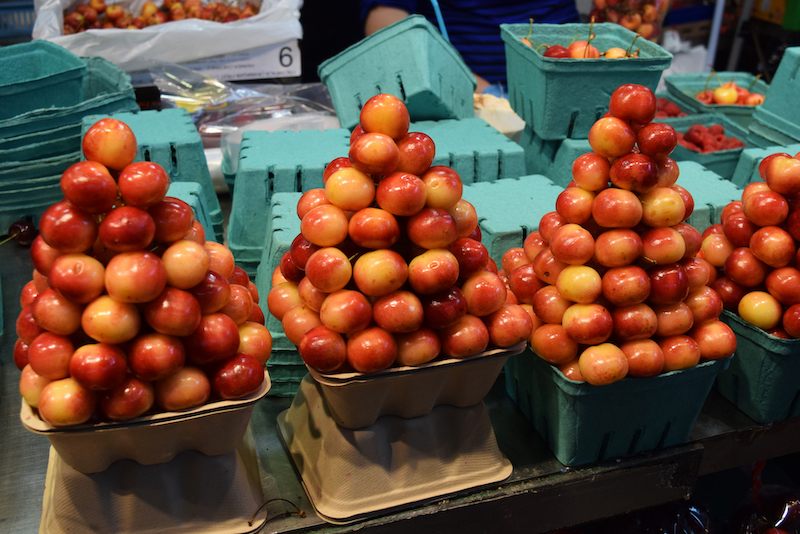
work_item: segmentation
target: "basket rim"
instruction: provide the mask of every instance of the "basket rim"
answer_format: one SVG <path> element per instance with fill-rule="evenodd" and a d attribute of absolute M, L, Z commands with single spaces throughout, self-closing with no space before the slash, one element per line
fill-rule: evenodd
<path fill-rule="evenodd" d="M 219 400 L 196 407 L 181 411 L 167 411 L 139 417 L 127 421 L 113 422 L 104 422 L 93 424 L 83 424 L 66 427 L 54 427 L 40 418 L 37 412 L 22 398 L 21 405 L 20 418 L 25 428 L 34 433 L 47 435 L 62 434 L 76 434 L 118 430 L 130 428 L 161 425 L 208 416 L 216 413 L 220 413 L 243 409 L 255 404 L 267 394 L 271 386 L 271 382 L 268 372 L 265 367 L 264 374 L 264 380 L 259 388 L 255 393 L 239 399 L 225 400 Z"/>

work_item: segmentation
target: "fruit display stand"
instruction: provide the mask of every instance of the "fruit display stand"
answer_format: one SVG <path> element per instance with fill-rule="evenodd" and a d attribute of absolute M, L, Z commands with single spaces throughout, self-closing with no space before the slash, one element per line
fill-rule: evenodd
<path fill-rule="evenodd" d="M 758 106 L 707 104 L 697 100 L 696 95 L 705 89 L 713 89 L 725 82 L 734 81 L 738 86 L 763 95 L 767 95 L 769 89 L 769 85 L 748 72 L 717 72 L 715 78 L 709 79 L 709 73 L 684 73 L 672 74 L 664 77 L 664 82 L 669 94 L 682 105 L 696 113 L 721 113 L 744 128 L 748 127 Z"/>
<path fill-rule="evenodd" d="M 502 481 L 511 474 L 512 466 L 499 449 L 483 400 L 506 362 L 524 349 L 524 342 L 507 349 L 496 349 L 462 359 L 445 359 L 414 367 L 395 367 L 368 376 L 358 373 L 322 374 L 311 369 L 302 382 L 290 408 L 279 416 L 277 425 L 316 512 L 331 523 L 351 522 L 393 509 L 400 509 L 465 489 L 473 489 Z M 387 455 L 386 445 L 391 443 L 392 453 Z"/>
<path fill-rule="evenodd" d="M 449 532 L 456 524 L 463 533 L 466 524 L 477 530 L 543 532 L 690 496 L 696 477 L 799 451 L 800 418 L 758 425 L 713 389 L 691 431 L 688 443 L 588 466 L 567 468 L 551 453 L 547 445 L 507 394 L 502 374 L 484 401 L 499 447 L 514 469 L 506 481 L 467 491 L 340 527 L 341 532 L 407 532 L 411 530 Z M 270 533 L 329 532 L 331 525 L 315 514 L 290 457 L 281 444 L 277 416 L 291 407 L 292 398 L 267 396 L 255 405 L 239 457 L 226 456 L 210 459 L 189 451 L 178 456 L 177 474 L 168 478 L 167 488 L 186 489 L 175 480 L 190 480 L 200 472 L 204 480 L 232 480 L 231 486 L 243 480 L 260 484 L 264 499 L 283 498 L 294 502 L 307 516 L 280 516 L 291 507 L 276 501 L 267 506 L 271 519 L 267 524 Z M 44 502 L 51 503 L 69 487 L 47 484 L 50 442 L 24 428 L 19 421 L 20 405 L 16 376 L 4 372 L 0 386 L 0 458 L 5 472 L 0 484 L 0 516 L 9 531 L 22 534 L 39 532 Z M 8 243 L 0 266 L 6 335 L 0 337 L 0 351 L 9 359 L 14 343 L 14 321 L 20 309 L 17 290 L 28 279 L 31 267 L 28 249 Z M 217 485 L 197 484 L 195 491 L 220 489 L 219 501 L 193 500 L 208 505 L 191 507 L 196 519 L 213 517 L 212 511 L 226 510 L 225 502 L 240 503 L 234 510 L 251 515 L 250 505 L 261 498 L 246 494 L 243 501 Z M 149 478 L 150 469 L 141 470 L 138 477 L 126 476 L 133 463 L 114 463 L 108 471 L 88 478 L 71 472 L 63 479 L 85 484 L 110 478 L 133 484 Z M 172 502 L 155 494 L 145 502 L 162 504 Z M 85 517 L 107 518 L 103 513 L 93 512 Z M 159 506 L 162 519 L 172 513 Z M 151 505 L 145 513 L 155 513 Z"/>
<path fill-rule="evenodd" d="M 196 182 L 202 186 L 214 232 L 208 236 L 222 243 L 223 235 L 223 216 L 218 197 L 213 185 L 203 149 L 201 137 L 188 112 L 181 108 L 159 110 L 147 110 L 136 113 L 117 113 L 110 115 L 90 115 L 83 119 L 83 133 L 100 119 L 111 116 L 128 124 L 136 136 L 139 145 L 136 161 L 151 161 L 162 165 L 169 175 L 172 182 Z"/>
<path fill-rule="evenodd" d="M 262 525 L 263 515 L 252 525 L 247 520 L 264 501 L 260 481 L 252 475 L 258 471 L 258 459 L 255 454 L 252 431 L 248 429 L 241 444 L 235 451 L 217 456 L 207 456 L 195 451 L 186 451 L 167 464 L 143 466 L 130 461 L 116 462 L 103 472 L 87 475 L 67 465 L 52 448 L 45 459 L 48 463 L 41 514 L 40 531 L 58 534 L 85 528 L 86 518 L 92 517 L 92 530 L 99 533 L 126 532 L 175 532 L 196 533 L 209 532 L 234 534 L 256 532 Z M 224 484 L 208 484 L 207 480 L 224 481 Z"/>
<path fill-rule="evenodd" d="M 731 178 L 732 183 L 738 187 L 743 188 L 748 184 L 752 182 L 761 181 L 758 171 L 759 164 L 763 158 L 769 155 L 777 153 L 786 153 L 793 155 L 800 152 L 800 143 L 783 146 L 776 145 L 765 148 L 761 148 L 753 147 L 744 149 L 740 155 Z"/>
<path fill-rule="evenodd" d="M 188 450 L 197 450 L 208 456 L 216 456 L 234 452 L 238 447 L 244 435 L 255 404 L 266 395 L 270 387 L 268 372 L 264 371 L 265 378 L 259 390 L 245 398 L 212 402 L 195 408 L 173 412 L 167 411 L 119 422 L 92 423 L 64 428 L 57 428 L 42 420 L 36 411 L 23 400 L 20 412 L 20 419 L 24 427 L 34 433 L 46 437 L 63 463 L 82 473 L 91 474 L 105 471 L 113 463 L 119 460 L 131 460 L 145 466 L 166 463 L 182 452 Z"/>

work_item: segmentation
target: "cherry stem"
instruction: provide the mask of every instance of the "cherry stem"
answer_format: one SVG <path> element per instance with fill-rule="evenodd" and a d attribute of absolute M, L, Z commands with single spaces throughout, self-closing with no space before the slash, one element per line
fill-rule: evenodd
<path fill-rule="evenodd" d="M 586 58 L 588 53 L 588 50 L 592 40 L 595 36 L 593 32 L 593 26 L 595 21 L 595 17 L 593 15 L 590 20 L 589 37 L 588 36 L 586 47 L 584 48 L 584 52 L 583 57 Z"/>
<path fill-rule="evenodd" d="M 631 56 L 631 51 L 635 42 L 639 38 L 641 34 L 637 33 L 634 37 L 629 46 L 626 52 L 627 57 L 628 56 Z"/>
<path fill-rule="evenodd" d="M 529 29 L 527 35 L 526 34 L 526 39 L 530 40 L 530 37 L 532 33 L 532 27 L 534 20 L 535 19 L 531 18 L 528 20 L 530 21 L 529 25 Z"/>
<path fill-rule="evenodd" d="M 748 92 L 751 92 L 752 87 L 754 86 L 757 80 L 761 78 L 762 74 L 760 73 L 756 75 L 747 88 Z"/>
<path fill-rule="evenodd" d="M 0 245 L 4 244 L 12 240 L 20 235 L 21 233 L 22 232 L 18 231 L 17 232 L 13 234 L 9 234 L 6 238 L 1 241 L 0 240 Z"/>
<path fill-rule="evenodd" d="M 705 92 L 707 89 L 712 77 L 715 75 L 715 71 L 714 73 L 713 70 L 707 79 L 705 84 L 702 90 L 701 89 L 701 93 Z"/>

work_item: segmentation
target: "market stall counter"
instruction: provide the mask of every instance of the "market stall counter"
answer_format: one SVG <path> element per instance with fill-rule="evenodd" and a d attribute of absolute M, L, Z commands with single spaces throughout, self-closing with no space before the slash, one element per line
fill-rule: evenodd
<path fill-rule="evenodd" d="M 257 515 L 255 508 L 239 518 L 242 528 L 234 531 L 229 523 L 203 524 L 211 532 L 249 532 L 263 526 L 261 532 L 288 533 L 319 532 L 406 532 L 411 528 L 428 532 L 547 531 L 690 497 L 698 476 L 797 452 L 800 447 L 800 417 L 759 425 L 713 390 L 709 396 L 693 428 L 688 443 L 572 469 L 560 463 L 505 390 L 504 378 L 501 374 L 484 401 L 500 449 L 514 467 L 506 480 L 411 504 L 335 527 L 316 514 L 280 437 L 278 417 L 291 406 L 292 398 L 265 397 L 256 404 L 240 450 L 215 458 L 191 451 L 182 452 L 168 465 L 144 467 L 127 460 L 113 464 L 109 469 L 141 475 L 143 468 L 184 474 L 164 481 L 169 494 L 182 498 L 220 498 L 220 506 L 205 506 L 205 520 L 230 497 L 231 488 L 241 491 L 255 489 L 245 502 L 270 501 Z M 32 271 L 28 249 L 7 242 L 0 267 L 3 292 L 2 381 L 0 403 L 0 459 L 5 473 L 0 482 L 0 523 L 5 531 L 23 534 L 39 532 L 43 516 L 49 512 L 50 498 L 59 488 L 45 483 L 55 467 L 48 440 L 25 429 L 19 420 L 18 372 L 10 358 L 15 340 L 14 323 L 20 309 L 18 290 Z M 115 523 L 118 527 L 125 516 L 111 514 L 112 507 L 100 507 L 126 497 L 129 506 L 150 506 L 152 510 L 175 510 L 179 500 L 168 502 L 141 493 L 146 486 L 130 483 L 137 478 L 115 479 L 117 487 L 101 501 L 101 494 L 86 492 L 86 485 L 112 484 L 111 470 L 99 474 L 78 476 L 85 497 L 72 502 L 72 517 L 82 517 L 81 528 Z M 202 514 L 192 523 L 173 525 L 175 533 L 188 526 L 198 532 Z M 182 482 L 205 479 L 203 491 Z M 61 492 L 77 486 L 75 478 L 61 488 Z M 252 527 L 246 525 L 251 513 L 256 515 Z M 160 517 L 162 521 L 175 517 L 168 513 Z M 162 532 L 170 531 L 168 523 L 162 523 Z M 185 478 L 186 468 L 196 479 Z M 204 509 L 190 508 L 196 514 Z"/>

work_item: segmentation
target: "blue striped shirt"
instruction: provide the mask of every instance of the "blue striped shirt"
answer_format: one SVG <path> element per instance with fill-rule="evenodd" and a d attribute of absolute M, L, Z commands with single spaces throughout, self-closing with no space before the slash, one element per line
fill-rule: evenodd
<path fill-rule="evenodd" d="M 505 49 L 498 26 L 502 23 L 528 23 L 531 17 L 537 23 L 554 23 L 579 22 L 579 17 L 573 0 L 542 0 L 530 1 L 508 0 L 439 0 L 440 9 L 450 41 L 473 72 L 483 77 L 491 83 L 506 84 L 506 74 Z M 378 4 L 424 15 L 434 26 L 439 27 L 430 0 L 360 0 L 361 16 L 364 21 L 370 10 Z"/>

